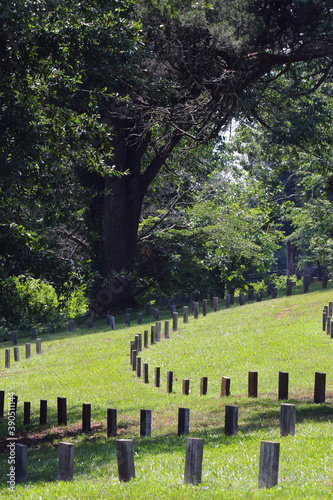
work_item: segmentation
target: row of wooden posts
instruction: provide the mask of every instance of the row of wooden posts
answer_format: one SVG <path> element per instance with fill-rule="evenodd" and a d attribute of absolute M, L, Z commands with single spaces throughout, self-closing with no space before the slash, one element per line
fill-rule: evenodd
<path fill-rule="evenodd" d="M 10 368 L 10 353 L 11 349 L 9 348 L 5 348 L 5 368 Z M 13 357 L 15 362 L 19 362 L 19 346 L 15 345 L 14 344 L 13 351 Z M 25 359 L 30 359 L 31 355 L 31 344 L 26 342 L 25 347 Z M 41 342 L 41 338 L 37 338 L 36 341 L 36 354 L 40 354 L 42 353 Z"/>
<path fill-rule="evenodd" d="M 323 331 L 326 331 L 327 335 L 331 338 L 333 338 L 333 302 L 331 301 L 330 300 L 329 304 L 324 306 L 322 317 L 322 323 Z"/>
<path fill-rule="evenodd" d="M 280 443 L 265 441 L 261 441 L 260 446 L 259 471 L 258 488 L 267 488 L 274 487 L 278 482 L 279 457 Z M 184 479 L 184 483 L 198 484 L 201 482 L 203 457 L 204 439 L 200 438 L 193 438 L 187 437 L 186 442 Z M 116 442 L 116 447 L 118 470 L 118 476 L 120 481 L 128 482 L 135 477 L 134 448 L 132 439 L 118 439 Z M 74 460 L 75 444 L 66 442 L 60 442 L 59 447 L 58 476 L 58 481 L 69 481 L 73 479 L 74 473 Z M 13 480 L 8 481 L 9 485 L 13 487 L 18 483 L 22 483 L 27 480 L 28 460 L 27 446 L 13 441 L 9 446 L 9 448 L 13 447 L 13 454 L 15 457 L 15 472 Z"/>

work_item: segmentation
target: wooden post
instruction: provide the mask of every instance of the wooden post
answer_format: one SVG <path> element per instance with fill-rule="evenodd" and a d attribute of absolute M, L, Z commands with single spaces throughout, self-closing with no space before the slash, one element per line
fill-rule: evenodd
<path fill-rule="evenodd" d="M 333 301 L 330 301 L 328 305 L 328 316 L 332 317 L 333 313 Z"/>
<path fill-rule="evenodd" d="M 275 285 L 272 289 L 271 297 L 272 299 L 276 299 L 277 297 L 277 288 Z"/>
<path fill-rule="evenodd" d="M 36 339 L 37 331 L 37 330 L 36 326 L 32 327 L 31 328 L 31 339 Z"/>
<path fill-rule="evenodd" d="M 157 320 L 159 319 L 159 309 L 157 308 L 155 309 L 154 310 L 154 319 Z"/>
<path fill-rule="evenodd" d="M 19 361 L 19 348 L 20 347 L 16 346 L 13 348 L 14 352 L 14 361 L 17 362 Z"/>
<path fill-rule="evenodd" d="M 151 316 L 152 313 L 152 309 L 151 304 L 149 301 L 146 305 L 146 312 L 147 316 Z"/>
<path fill-rule="evenodd" d="M 232 435 L 236 435 L 238 431 L 238 407 L 229 405 L 225 407 L 225 434 L 230 436 Z"/>
<path fill-rule="evenodd" d="M 85 403 L 83 403 L 82 408 L 82 431 L 85 432 L 90 432 L 91 430 L 91 404 Z"/>
<path fill-rule="evenodd" d="M 183 322 L 184 324 L 188 323 L 188 306 L 183 306 Z"/>
<path fill-rule="evenodd" d="M 315 371 L 315 376 L 314 397 L 314 403 L 319 404 L 324 403 L 325 401 L 325 395 L 326 377 L 326 373 L 316 372 Z"/>
<path fill-rule="evenodd" d="M 167 339 L 169 338 L 169 322 L 170 321 L 166 320 L 164 326 L 164 338 Z"/>
<path fill-rule="evenodd" d="M 200 396 L 206 395 L 207 394 L 208 382 L 208 377 L 201 377 L 200 384 Z"/>
<path fill-rule="evenodd" d="M 160 342 L 161 340 L 161 323 L 159 320 L 157 323 L 156 321 L 155 332 L 155 336 L 156 342 Z"/>
<path fill-rule="evenodd" d="M 139 351 L 139 337 L 138 335 L 139 334 L 135 335 L 134 342 L 134 350 Z"/>
<path fill-rule="evenodd" d="M 230 378 L 228 377 L 224 377 L 223 375 L 221 382 L 221 397 L 229 396 L 230 394 Z"/>
<path fill-rule="evenodd" d="M 24 411 L 23 424 L 26 425 L 30 424 L 30 414 L 31 406 L 30 402 L 24 402 Z"/>
<path fill-rule="evenodd" d="M 290 284 L 288 285 L 287 286 L 286 291 L 286 295 L 289 296 L 293 295 L 292 294 L 292 285 Z"/>
<path fill-rule="evenodd" d="M 42 350 L 41 352 L 41 338 L 37 338 L 36 341 L 36 354 L 41 354 Z"/>
<path fill-rule="evenodd" d="M 189 391 L 190 381 L 189 379 L 183 379 L 182 384 L 182 394 L 185 395 L 189 395 Z"/>
<path fill-rule="evenodd" d="M 144 348 L 147 349 L 148 347 L 148 337 L 149 333 L 148 330 L 144 330 Z"/>
<path fill-rule="evenodd" d="M 151 328 L 151 345 L 155 344 L 155 329 L 156 329 L 155 325 L 152 325 Z"/>
<path fill-rule="evenodd" d="M 296 408 L 294 404 L 281 403 L 280 420 L 280 436 L 286 436 L 290 435 L 295 436 L 295 428 Z"/>
<path fill-rule="evenodd" d="M 184 483 L 187 484 L 188 483 L 197 484 L 201 482 L 202 468 L 203 452 L 204 440 L 200 438 L 189 438 L 189 436 L 186 440 L 185 470 L 184 475 Z"/>
<path fill-rule="evenodd" d="M 142 333 L 138 333 L 137 336 L 137 351 L 140 352 L 142 351 Z"/>
<path fill-rule="evenodd" d="M 27 479 L 27 446 L 19 443 L 15 443 L 15 483 L 21 483 L 26 481 Z"/>
<path fill-rule="evenodd" d="M 17 330 L 16 330 L 12 332 L 12 345 L 15 346 L 17 345 L 18 339 L 18 334 Z"/>
<path fill-rule="evenodd" d="M 328 279 L 328 275 L 326 274 L 324 274 L 322 281 L 322 288 L 325 289 L 327 288 Z"/>
<path fill-rule="evenodd" d="M 206 316 L 207 315 L 207 311 L 208 301 L 207 299 L 203 299 L 203 316 Z"/>
<path fill-rule="evenodd" d="M 47 400 L 40 400 L 40 425 L 45 425 L 47 422 Z"/>
<path fill-rule="evenodd" d="M 179 408 L 178 411 L 178 436 L 185 435 L 189 434 L 189 427 L 190 409 L 186 408 Z"/>
<path fill-rule="evenodd" d="M 245 305 L 245 297 L 244 292 L 240 292 L 239 295 L 239 304 L 240 306 Z"/>
<path fill-rule="evenodd" d="M 155 384 L 154 382 L 155 387 L 160 387 L 160 366 L 156 366 L 155 369 Z"/>
<path fill-rule="evenodd" d="M 225 298 L 226 302 L 226 309 L 230 308 L 230 294 L 226 294 L 226 300 Z"/>
<path fill-rule="evenodd" d="M 194 319 L 198 319 L 199 315 L 199 304 L 198 302 L 194 302 Z"/>
<path fill-rule="evenodd" d="M 136 362 L 136 375 L 139 379 L 141 376 L 141 357 L 137 357 Z"/>
<path fill-rule="evenodd" d="M 130 327 L 131 317 L 130 313 L 126 313 L 125 316 L 125 325 L 126 327 Z"/>
<path fill-rule="evenodd" d="M 134 478 L 135 478 L 134 454 L 133 445 L 133 439 L 117 439 L 116 442 L 117 457 L 118 467 L 118 471 L 119 481 L 127 482 Z"/>
<path fill-rule="evenodd" d="M 278 482 L 279 457 L 280 443 L 265 441 L 261 441 L 260 448 L 259 475 L 258 488 L 267 488 L 274 487 Z"/>
<path fill-rule="evenodd" d="M 138 326 L 140 323 L 141 325 L 143 321 L 143 317 L 142 313 L 137 313 L 137 322 Z"/>
<path fill-rule="evenodd" d="M 151 410 L 141 410 L 140 413 L 140 436 L 145 437 L 151 437 Z"/>
<path fill-rule="evenodd" d="M 167 371 L 167 393 L 172 393 L 173 383 L 173 371 Z"/>
<path fill-rule="evenodd" d="M 116 437 L 117 431 L 117 409 L 109 409 L 111 408 L 107 409 L 107 437 Z"/>
<path fill-rule="evenodd" d="M 72 443 L 64 442 L 60 442 L 59 449 L 59 455 L 58 478 L 59 481 L 68 481 L 73 479 L 74 459 L 74 455 L 75 445 Z"/>
<path fill-rule="evenodd" d="M 248 374 L 248 397 L 252 397 L 256 398 L 257 397 L 258 387 L 258 372 L 253 371 L 249 371 Z"/>
<path fill-rule="evenodd" d="M 254 299 L 254 287 L 253 285 L 249 285 L 248 294 L 248 299 L 249 301 L 253 301 Z"/>
<path fill-rule="evenodd" d="M 278 399 L 281 400 L 287 400 L 288 398 L 289 373 L 280 371 L 279 374 L 278 393 Z"/>
<path fill-rule="evenodd" d="M 11 349 L 7 348 L 5 350 L 5 368 L 10 368 L 10 350 Z"/>
<path fill-rule="evenodd" d="M 25 357 L 26 359 L 30 359 L 31 353 L 31 347 L 30 343 L 26 343 L 25 346 Z"/>
<path fill-rule="evenodd" d="M 322 321 L 322 328 L 324 332 L 326 329 L 327 316 L 326 309 L 323 310 Z"/>
<path fill-rule="evenodd" d="M 136 366 L 137 354 L 137 350 L 133 350 L 132 353 L 132 371 L 136 371 Z"/>
<path fill-rule="evenodd" d="M 327 322 L 326 331 L 327 335 L 329 335 L 330 337 L 331 333 L 331 317 L 329 316 L 327 316 Z"/>
<path fill-rule="evenodd" d="M 218 311 L 218 297 L 213 297 L 213 311 L 216 312 Z"/>
<path fill-rule="evenodd" d="M 145 383 L 149 383 L 148 370 L 148 363 L 143 363 L 143 382 Z"/>
<path fill-rule="evenodd" d="M 178 329 L 178 312 L 174 312 L 173 315 L 173 332 L 177 331 Z"/>
<path fill-rule="evenodd" d="M 116 330 L 116 325 L 114 316 L 111 316 L 111 328 L 112 330 Z"/>
<path fill-rule="evenodd" d="M 132 366 L 133 360 L 132 362 L 133 358 L 133 352 L 135 349 L 135 341 L 130 341 L 130 363 Z"/>
<path fill-rule="evenodd" d="M 66 398 L 62 397 L 58 397 L 57 400 L 58 420 L 58 425 L 67 425 L 67 405 Z"/>

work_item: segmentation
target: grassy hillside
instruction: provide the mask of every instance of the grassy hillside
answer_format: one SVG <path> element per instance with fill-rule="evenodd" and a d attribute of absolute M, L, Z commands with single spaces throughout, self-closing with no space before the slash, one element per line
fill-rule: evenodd
<path fill-rule="evenodd" d="M 149 364 L 150 384 L 145 384 L 131 371 L 129 362 L 130 342 L 137 333 L 150 328 L 152 318 L 145 318 L 146 323 L 112 331 L 102 322 L 96 323 L 93 330 L 78 328 L 73 332 L 42 336 L 42 355 L 37 356 L 32 345 L 32 359 L 24 360 L 24 345 L 29 339 L 21 339 L 20 361 L 15 364 L 12 358 L 10 370 L 4 367 L 4 343 L 0 350 L 0 390 L 17 394 L 19 398 L 15 435 L 28 446 L 28 483 L 16 486 L 14 498 L 31 499 L 178 498 L 325 498 L 331 498 L 333 494 L 332 458 L 333 416 L 333 342 L 322 330 L 321 317 L 323 306 L 333 299 L 333 290 L 320 290 L 318 285 L 317 291 L 225 309 L 196 320 L 190 315 L 189 324 L 183 325 L 180 312 L 179 330 L 142 353 L 142 361 Z M 203 480 L 199 486 L 183 485 L 186 437 L 177 437 L 178 407 L 190 408 L 190 437 L 204 437 Z M 106 437 L 106 408 L 118 408 L 118 437 L 134 438 L 136 478 L 129 483 L 119 483 L 114 439 Z M 281 445 L 278 487 L 268 490 L 257 490 L 260 440 L 280 441 Z M 296 404 L 296 437 L 279 437 L 280 403 L 277 399 L 278 371 L 289 372 L 289 402 Z M 75 443 L 74 482 L 57 482 L 58 443 L 63 440 Z M 239 431 L 237 436 L 224 436 L 224 408 L 226 404 L 239 405 Z M 316 371 L 326 372 L 326 404 L 313 404 L 314 375 Z M 152 409 L 152 438 L 140 438 L 140 409 Z M 0 453 L 0 498 L 13 498 L 5 483 L 8 471 L 7 454 Z M 67 397 L 68 427 L 57 427 L 57 396 Z M 82 403 L 92 403 L 92 432 L 87 434 L 81 432 Z M 258 398 L 247 398 L 247 378 L 249 369 L 258 371 Z M 39 427 L 39 399 L 48 400 L 48 424 Z M 221 376 L 228 376 L 231 380 L 231 397 L 220 398 Z M 23 401 L 31 401 L 32 423 L 23 427 Z M 174 371 L 173 394 L 166 394 L 166 370 Z M 200 379 L 203 375 L 208 377 L 208 394 L 200 397 Z M 161 388 L 154 388 L 154 366 L 161 367 Z M 190 378 L 190 396 L 182 396 L 182 378 Z M 1 424 L 2 450 L 6 448 L 7 424 L 6 419 Z M 167 311 L 161 321 L 171 318 Z"/>

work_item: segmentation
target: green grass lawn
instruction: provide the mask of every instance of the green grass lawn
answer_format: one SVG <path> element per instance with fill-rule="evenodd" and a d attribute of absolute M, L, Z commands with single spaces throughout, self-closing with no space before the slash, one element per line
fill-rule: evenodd
<path fill-rule="evenodd" d="M 115 499 L 258 498 L 333 498 L 333 342 L 322 330 L 322 309 L 333 297 L 332 289 L 323 290 L 313 283 L 310 292 L 221 310 L 195 320 L 191 314 L 187 325 L 183 325 L 180 309 L 179 330 L 142 352 L 142 362 L 148 362 L 150 383 L 145 385 L 129 367 L 130 342 L 136 334 L 150 328 L 153 319 L 145 317 L 145 324 L 125 328 L 119 323 L 117 331 L 111 331 L 104 321 L 96 322 L 92 331 L 81 326 L 71 333 L 61 332 L 54 335 L 42 334 L 42 355 L 36 355 L 33 344 L 31 359 L 25 361 L 24 344 L 30 338 L 20 339 L 20 361 L 14 364 L 12 348 L 10 369 L 4 369 L 4 343 L 0 347 L 0 390 L 6 390 L 5 413 L 10 391 L 19 396 L 15 436 L 23 443 L 28 445 L 28 482 L 22 485 L 16 485 L 14 495 L 7 489 L 8 453 L 0 453 L 0 498 L 45 499 Z M 204 450 L 202 481 L 198 486 L 184 485 L 185 437 L 177 437 L 178 407 L 190 408 L 190 437 L 204 437 Z M 118 437 L 134 439 L 136 478 L 127 484 L 118 481 L 115 439 L 106 437 L 106 408 L 116 408 L 118 412 Z M 280 441 L 279 486 L 268 490 L 257 489 L 260 440 Z M 279 434 L 280 403 L 277 398 L 279 370 L 289 372 L 289 402 L 296 404 L 296 435 L 281 438 Z M 58 444 L 61 440 L 75 443 L 74 480 L 66 483 L 57 481 Z M 226 404 L 238 405 L 239 409 L 239 433 L 235 436 L 224 436 L 224 408 Z M 326 404 L 313 404 L 315 371 L 326 373 Z M 140 409 L 152 409 L 152 438 L 140 438 Z M 57 427 L 57 396 L 67 397 L 68 427 Z M 92 432 L 85 434 L 81 433 L 82 403 L 92 403 Z M 248 374 L 249 370 L 258 371 L 258 398 L 247 398 Z M 39 399 L 48 400 L 48 424 L 39 427 Z M 231 380 L 231 396 L 220 398 L 221 376 L 228 376 Z M 31 424 L 23 426 L 23 401 L 30 401 L 32 412 Z M 174 372 L 173 394 L 166 394 L 166 373 L 169 369 Z M 0 424 L 2 450 L 6 447 L 7 423 L 5 418 Z M 208 394 L 200 397 L 200 379 L 203 375 L 208 377 Z M 154 387 L 154 366 L 161 368 L 161 388 Z M 190 395 L 182 396 L 182 381 L 185 377 L 190 379 Z M 161 320 L 170 319 L 170 313 L 164 312 Z"/>

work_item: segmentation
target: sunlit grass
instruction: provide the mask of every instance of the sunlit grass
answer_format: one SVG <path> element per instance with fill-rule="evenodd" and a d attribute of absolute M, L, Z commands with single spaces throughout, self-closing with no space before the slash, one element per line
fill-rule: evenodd
<path fill-rule="evenodd" d="M 117 320 L 118 329 L 114 332 L 102 321 L 96 322 L 92 331 L 83 326 L 72 333 L 64 332 L 54 335 L 42 334 L 42 356 L 36 355 L 32 344 L 32 359 L 24 360 L 24 345 L 29 339 L 20 339 L 20 362 L 15 364 L 12 358 L 10 369 L 4 369 L 4 343 L 1 349 L 0 389 L 18 394 L 17 433 L 28 446 L 28 483 L 16 486 L 15 498 L 88 498 L 155 498 L 269 498 L 332 498 L 333 418 L 333 342 L 322 330 L 321 316 L 323 307 L 332 297 L 332 290 L 319 290 L 313 292 L 234 307 L 195 320 L 191 314 L 189 324 L 183 325 L 180 308 L 178 331 L 142 352 L 142 361 L 149 364 L 150 384 L 144 384 L 129 367 L 130 342 L 136 333 L 149 329 L 153 319 L 145 318 L 146 323 L 125 328 Z M 186 437 L 177 437 L 178 407 L 190 407 L 190 436 L 205 438 L 202 484 L 197 486 L 183 485 Z M 115 440 L 106 438 L 106 408 L 118 408 L 118 436 L 134 439 L 136 478 L 129 483 L 118 483 Z M 278 487 L 264 491 L 257 489 L 260 443 L 262 439 L 281 442 L 279 481 Z M 279 421 L 280 403 L 277 399 L 279 370 L 289 372 L 289 401 L 296 404 L 296 437 L 279 437 Z M 57 482 L 57 444 L 62 440 L 75 442 L 75 479 L 69 483 Z M 231 437 L 224 435 L 224 404 L 239 405 L 239 434 Z M 316 371 L 326 372 L 326 404 L 313 405 L 314 375 Z M 152 409 L 152 438 L 140 438 L 139 425 L 140 409 Z M 68 427 L 58 429 L 56 409 L 58 396 L 67 397 Z M 87 434 L 81 432 L 82 403 L 92 403 L 92 432 Z M 249 370 L 258 371 L 258 399 L 247 398 L 247 378 Z M 7 456 L 3 454 L 0 474 L 2 498 L 11 498 L 6 486 Z M 39 399 L 48 400 L 48 426 L 39 427 Z M 231 380 L 231 397 L 220 398 L 221 376 L 228 376 Z M 32 416 L 31 425 L 23 426 L 23 401 L 31 401 Z M 166 370 L 174 372 L 173 394 L 166 394 Z M 208 377 L 208 394 L 200 397 L 200 379 L 203 375 Z M 154 366 L 161 367 L 161 388 L 154 388 Z M 182 378 L 190 378 L 190 396 L 182 396 Z M 0 426 L 1 436 L 7 438 L 7 424 L 4 420 Z M 170 319 L 170 313 L 164 312 L 161 320 Z"/>

